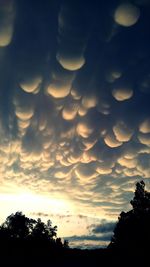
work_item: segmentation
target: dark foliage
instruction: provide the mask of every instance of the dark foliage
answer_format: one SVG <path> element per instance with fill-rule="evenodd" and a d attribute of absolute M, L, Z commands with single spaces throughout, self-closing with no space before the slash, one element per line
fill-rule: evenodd
<path fill-rule="evenodd" d="M 123 212 L 120 214 L 118 222 L 114 230 L 114 234 L 112 238 L 112 240 L 109 246 L 109 248 L 113 248 L 120 249 L 128 251 L 142 251 L 146 252 L 148 250 L 150 242 L 150 193 L 145 190 L 145 183 L 143 181 L 136 183 L 136 188 L 133 200 L 130 202 L 133 208 L 129 211 L 127 212 Z"/>
<path fill-rule="evenodd" d="M 67 243 L 66 239 L 63 244 L 61 238 L 57 238 L 57 226 L 53 227 L 51 221 L 49 220 L 48 219 L 47 223 L 42 222 L 40 218 L 36 219 L 38 220 L 31 219 L 27 217 L 21 212 L 17 212 L 14 214 L 12 214 L 6 218 L 6 220 L 0 227 L 0 246 L 3 247 L 11 248 L 16 246 L 22 248 L 26 249 L 30 247 L 31 247 L 31 250 L 37 249 L 42 247 L 47 250 L 49 249 L 53 250 L 57 250 L 68 247 L 66 245 Z M 69 249 L 69 244 L 68 246 Z"/>
<path fill-rule="evenodd" d="M 136 188 L 133 200 L 131 200 L 132 209 L 130 211 L 121 213 L 117 224 L 114 230 L 114 234 L 111 242 L 107 249 L 87 250 L 73 249 L 69 249 L 69 245 L 66 239 L 63 244 L 62 241 L 57 235 L 57 227 L 52 225 L 51 221 L 49 220 L 45 223 L 41 221 L 41 219 L 34 220 L 27 217 L 20 212 L 17 212 L 8 216 L 5 222 L 0 227 L 0 255 L 1 257 L 0 266 L 9 267 L 17 266 L 28 267 L 65 267 L 85 267 L 83 266 L 89 267 L 93 266 L 97 267 L 104 266 L 108 267 L 139 266 L 148 266 L 149 256 L 150 232 L 150 193 L 145 190 L 145 185 L 143 181 L 136 184 Z"/>

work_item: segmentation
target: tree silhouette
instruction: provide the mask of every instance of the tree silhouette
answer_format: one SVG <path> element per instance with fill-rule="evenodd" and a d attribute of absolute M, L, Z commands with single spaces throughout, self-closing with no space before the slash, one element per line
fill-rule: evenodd
<path fill-rule="evenodd" d="M 68 240 L 64 240 L 63 247 L 66 249 L 70 248 L 69 247 L 69 241 Z"/>
<path fill-rule="evenodd" d="M 133 200 L 130 201 L 132 202 L 130 202 L 133 207 L 134 212 L 141 212 L 139 211 L 143 212 L 148 211 L 150 208 L 150 192 L 147 192 L 145 189 L 145 183 L 143 181 L 136 183 L 136 187 L 135 194 Z"/>
<path fill-rule="evenodd" d="M 6 237 L 12 239 L 25 239 L 32 233 L 33 225 L 36 221 L 32 219 L 30 219 L 24 215 L 23 216 L 22 212 L 17 212 L 14 214 L 12 214 L 6 218 L 6 220 L 2 225 L 0 228 L 0 232 L 1 234 L 3 233 L 6 240 Z"/>
<path fill-rule="evenodd" d="M 25 245 L 25 241 L 29 243 L 33 243 L 37 246 L 41 246 L 42 245 L 60 249 L 64 247 L 64 244 L 62 243 L 61 238 L 56 238 L 57 236 L 57 226 L 52 227 L 52 223 L 49 219 L 46 224 L 39 218 L 36 220 L 27 217 L 21 212 L 17 212 L 14 214 L 12 214 L 6 218 L 5 222 L 0 226 L 0 244 L 6 243 L 8 244 L 16 241 L 21 242 Z M 66 247 L 66 242 L 65 245 Z"/>
<path fill-rule="evenodd" d="M 34 225 L 34 226 L 32 230 L 32 232 L 30 236 L 31 239 L 36 241 L 39 242 L 49 242 L 50 245 L 50 242 L 53 243 L 56 241 L 54 239 L 57 235 L 57 226 L 52 227 L 52 224 L 50 220 L 47 221 L 47 223 L 42 222 L 40 218 L 38 218 Z"/>
<path fill-rule="evenodd" d="M 42 262 L 41 266 L 45 266 L 44 263 L 49 264 L 53 264 L 58 260 L 60 266 L 61 257 L 67 253 L 69 246 L 67 241 L 62 242 L 61 238 L 57 237 L 57 226 L 52 226 L 51 220 L 49 220 L 45 223 L 39 218 L 36 220 L 27 217 L 21 212 L 17 212 L 14 214 L 12 214 L 6 218 L 5 222 L 0 226 L 0 242 L 1 262 L 4 262 L 3 266 L 39 266 L 39 262 Z M 30 260 L 31 265 L 27 265 Z"/>
<path fill-rule="evenodd" d="M 146 250 L 148 247 L 150 243 L 150 193 L 145 190 L 145 184 L 142 180 L 136 184 L 136 188 L 133 200 L 130 202 L 133 208 L 133 209 L 128 212 L 122 212 L 118 218 L 118 222 L 114 230 L 114 234 L 112 238 L 111 242 L 109 246 L 111 248 L 117 248 L 126 250 L 130 251 L 137 250 Z"/>

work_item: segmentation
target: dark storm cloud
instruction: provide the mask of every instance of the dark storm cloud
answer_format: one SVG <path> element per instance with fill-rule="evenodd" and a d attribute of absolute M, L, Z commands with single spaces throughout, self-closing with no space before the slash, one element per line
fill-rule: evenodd
<path fill-rule="evenodd" d="M 93 229 L 91 230 L 93 234 L 97 234 L 108 233 L 113 231 L 116 224 L 115 222 L 107 222 L 105 221 L 100 224 L 98 225 L 90 225 L 92 226 L 88 228 L 90 228 Z"/>
<path fill-rule="evenodd" d="M 95 235 L 91 235 L 75 236 L 65 237 L 65 240 L 66 238 L 69 242 L 78 241 L 110 241 L 112 234 L 110 233 L 106 233 L 108 234 L 104 234 L 100 236 Z"/>
<path fill-rule="evenodd" d="M 150 7 L 146 1 L 130 1 L 126 3 L 119 1 L 109 1 L 92 3 L 92 1 L 40 1 L 4 1 L 0 0 L 0 12 L 1 16 L 0 23 L 0 131 L 1 138 L 0 143 L 0 172 L 4 184 L 7 180 L 18 185 L 24 184 L 31 189 L 42 192 L 64 193 L 76 204 L 85 208 L 96 209 L 102 217 L 117 216 L 122 209 L 126 209 L 134 188 L 135 182 L 144 178 L 149 186 L 150 172 L 150 111 L 149 107 L 150 93 L 150 37 L 148 26 L 150 22 Z M 130 12 L 130 18 L 126 15 Z"/>

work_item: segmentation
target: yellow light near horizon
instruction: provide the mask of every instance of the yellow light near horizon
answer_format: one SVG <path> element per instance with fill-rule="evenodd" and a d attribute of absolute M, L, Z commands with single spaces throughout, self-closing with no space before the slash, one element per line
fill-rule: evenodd
<path fill-rule="evenodd" d="M 26 191 L 22 191 L 15 194 L 8 194 L 6 193 L 0 194 L 1 212 L 1 220 L 5 220 L 6 217 L 13 213 L 18 212 L 16 211 L 21 211 L 26 214 L 33 213 L 39 213 L 54 214 L 65 214 L 68 210 L 72 209 L 71 204 L 66 199 L 54 197 L 50 197 L 46 195 L 41 195 Z"/>

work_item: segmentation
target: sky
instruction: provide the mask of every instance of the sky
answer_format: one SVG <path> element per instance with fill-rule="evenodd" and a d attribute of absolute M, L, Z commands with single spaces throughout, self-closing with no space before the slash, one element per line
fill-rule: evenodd
<path fill-rule="evenodd" d="M 7 216 L 20 210 L 29 217 L 40 218 L 45 221 L 51 218 L 53 225 L 58 225 L 58 236 L 68 239 L 71 247 L 87 248 L 104 247 L 109 243 L 117 218 L 122 210 L 126 211 L 131 209 L 130 203 L 137 181 L 144 180 L 148 191 L 150 187 L 150 39 L 150 0 L 144 0 L 76 1 L 62 0 L 0 0 L 0 222 L 4 221 Z"/>

